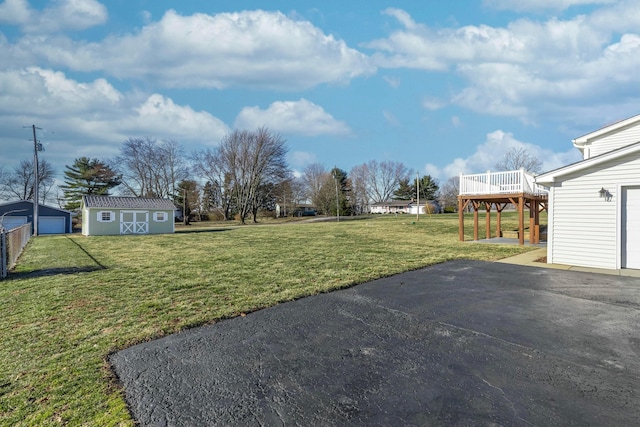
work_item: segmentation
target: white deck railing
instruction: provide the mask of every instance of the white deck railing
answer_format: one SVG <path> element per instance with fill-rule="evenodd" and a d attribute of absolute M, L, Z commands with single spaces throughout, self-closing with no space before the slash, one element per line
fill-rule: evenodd
<path fill-rule="evenodd" d="M 468 175 L 460 174 L 460 178 L 459 195 L 480 195 L 509 194 L 522 193 L 534 195 L 544 195 L 548 194 L 547 188 L 537 184 L 536 185 L 534 176 L 522 170 L 495 172 L 488 171 L 482 174 L 470 174 Z"/>

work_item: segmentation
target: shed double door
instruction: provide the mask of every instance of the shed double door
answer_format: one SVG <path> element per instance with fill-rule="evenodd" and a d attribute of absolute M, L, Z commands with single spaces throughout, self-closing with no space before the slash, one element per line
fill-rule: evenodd
<path fill-rule="evenodd" d="M 622 268 L 640 269 L 640 187 L 623 187 L 622 192 L 622 252 Z"/>
<path fill-rule="evenodd" d="M 120 234 L 147 234 L 149 229 L 149 211 L 120 211 Z"/>

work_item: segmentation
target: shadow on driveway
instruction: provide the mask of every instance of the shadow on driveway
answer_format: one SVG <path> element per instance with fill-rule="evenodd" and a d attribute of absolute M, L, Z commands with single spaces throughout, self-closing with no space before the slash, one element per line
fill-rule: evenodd
<path fill-rule="evenodd" d="M 111 362 L 123 385 L 133 417 L 144 426 L 265 425 L 335 426 L 360 425 L 634 425 L 640 418 L 640 283 L 638 279 L 472 261 L 454 261 L 326 294 L 310 297 L 136 346 L 112 355 Z"/>

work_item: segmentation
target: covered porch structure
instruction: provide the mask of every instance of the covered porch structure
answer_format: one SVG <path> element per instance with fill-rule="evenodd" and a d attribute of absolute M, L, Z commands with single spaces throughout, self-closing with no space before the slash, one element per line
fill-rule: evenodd
<path fill-rule="evenodd" d="M 495 206 L 496 214 L 496 237 L 502 237 L 501 218 L 502 211 L 510 204 L 514 205 L 518 213 L 519 224 L 518 231 L 519 244 L 524 246 L 525 236 L 525 220 L 524 215 L 525 209 L 529 209 L 529 243 L 536 244 L 540 242 L 540 212 L 547 209 L 548 193 L 546 188 L 535 183 L 534 176 L 521 169 L 516 171 L 488 172 L 481 174 L 460 175 L 458 202 L 459 222 L 459 240 L 464 242 L 464 212 L 470 205 L 473 209 L 474 219 L 474 240 L 479 240 L 479 213 L 480 209 L 485 209 L 485 239 L 491 238 L 491 210 Z"/>

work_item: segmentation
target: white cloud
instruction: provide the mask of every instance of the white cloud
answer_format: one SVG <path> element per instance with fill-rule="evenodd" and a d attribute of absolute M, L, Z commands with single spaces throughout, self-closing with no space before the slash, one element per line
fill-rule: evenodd
<path fill-rule="evenodd" d="M 565 152 L 555 152 L 537 145 L 520 141 L 514 138 L 513 134 L 499 130 L 487 134 L 485 142 L 477 146 L 475 152 L 466 158 L 456 158 L 448 164 L 442 167 L 429 163 L 425 165 L 425 171 L 433 176 L 443 180 L 461 173 L 481 173 L 494 169 L 496 164 L 510 148 L 524 148 L 531 154 L 543 161 L 542 171 L 547 171 L 581 160 L 580 153 L 574 148 Z"/>
<path fill-rule="evenodd" d="M 593 1 L 589 4 L 607 4 L 587 14 L 577 15 L 569 19 L 550 18 L 545 20 L 519 19 L 503 27 L 479 25 L 435 29 L 414 21 L 406 12 L 393 9 L 384 12 L 388 15 L 394 17 L 401 27 L 382 39 L 375 40 L 364 45 L 378 51 L 374 56 L 377 66 L 388 68 L 411 68 L 429 71 L 455 71 L 465 82 L 464 87 L 452 90 L 448 101 L 426 98 L 422 105 L 428 109 L 438 109 L 449 102 L 485 114 L 516 117 L 526 123 L 536 123 L 541 118 L 561 118 L 572 121 L 593 120 L 593 113 L 588 119 L 576 113 L 580 105 L 591 104 L 592 111 L 602 111 L 631 98 L 638 104 L 640 97 L 636 89 L 640 83 L 640 74 L 634 71 L 640 68 L 640 17 L 638 0 L 626 0 L 621 2 Z M 580 1 L 564 1 L 563 7 L 577 5 Z M 623 114 L 630 115 L 637 113 L 637 106 Z"/>
<path fill-rule="evenodd" d="M 499 9 L 506 10 L 512 10 L 521 12 L 530 11 L 542 11 L 547 10 L 560 11 L 568 9 L 573 6 L 594 5 L 611 4 L 617 0 L 520 0 L 516 1 L 510 0 L 483 0 L 485 5 Z"/>
<path fill-rule="evenodd" d="M 293 168 L 297 170 L 301 170 L 305 168 L 305 167 L 309 165 L 317 162 L 317 158 L 315 154 L 307 152 L 298 151 L 294 151 L 289 153 L 288 158 L 290 164 Z"/>
<path fill-rule="evenodd" d="M 53 6 L 40 11 L 30 8 L 27 0 L 5 0 L 0 6 L 0 22 L 21 26 L 23 31 L 30 33 L 47 33 L 74 30 L 83 30 L 106 22 L 108 15 L 106 7 L 97 1 L 93 0 L 60 0 L 53 2 Z"/>
<path fill-rule="evenodd" d="M 145 10 L 140 13 L 141 15 L 142 20 L 144 24 L 150 24 L 152 21 L 152 13 L 149 11 Z"/>
<path fill-rule="evenodd" d="M 418 25 L 411 17 L 407 12 L 401 9 L 395 8 L 386 8 L 382 13 L 395 18 L 406 28 L 410 30 L 415 29 L 419 27 Z"/>
<path fill-rule="evenodd" d="M 51 149 L 47 149 L 46 157 L 53 161 L 68 162 L 72 156 L 110 157 L 114 155 L 123 141 L 130 136 L 148 136 L 166 139 L 173 139 L 185 145 L 198 144 L 217 144 L 230 130 L 222 121 L 204 111 L 195 111 L 191 107 L 175 104 L 171 99 L 158 94 L 146 95 L 134 92 L 128 93 L 120 92 L 104 79 L 98 79 L 85 83 L 70 79 L 60 72 L 34 67 L 29 69 L 0 71 L 0 128 L 12 129 L 2 141 L 2 146 L 23 147 L 16 142 L 25 137 L 20 132 L 20 126 L 32 124 L 55 131 L 55 136 L 50 137 Z M 24 145 L 24 155 L 4 150 L 0 153 L 0 164 L 7 164 L 28 156 L 28 146 Z"/>
<path fill-rule="evenodd" d="M 424 97 L 422 103 L 423 107 L 429 110 L 433 111 L 438 110 L 444 108 L 447 104 L 447 102 L 441 99 L 433 97 Z"/>
<path fill-rule="evenodd" d="M 283 133 L 306 136 L 331 135 L 351 135 L 351 130 L 344 122 L 336 120 L 320 106 L 304 99 L 297 101 L 278 101 L 273 103 L 265 110 L 258 107 L 245 107 L 236 118 L 235 127 L 242 129 L 253 129 L 264 126 L 274 131 Z"/>
<path fill-rule="evenodd" d="M 401 80 L 402 79 L 389 76 L 383 76 L 383 78 L 389 85 L 390 86 L 395 89 L 399 87 L 400 87 L 401 83 Z"/>
<path fill-rule="evenodd" d="M 159 21 L 148 24 L 135 34 L 109 37 L 98 43 L 77 42 L 61 39 L 50 39 L 44 46 L 27 39 L 21 41 L 21 45 L 27 45 L 35 54 L 56 66 L 64 66 L 76 71 L 103 71 L 119 78 L 130 78 L 156 82 L 170 87 L 195 88 L 224 88 L 232 86 L 246 86 L 267 89 L 293 90 L 310 88 L 320 84 L 344 84 L 354 77 L 372 74 L 375 70 L 367 56 L 347 46 L 345 42 L 324 33 L 307 21 L 293 20 L 279 12 L 249 11 L 211 15 L 199 14 L 183 16 L 169 9 Z"/>
<path fill-rule="evenodd" d="M 6 0 L 0 4 L 0 22 L 15 25 L 21 25 L 29 21 L 31 12 L 27 0 Z"/>
<path fill-rule="evenodd" d="M 384 110 L 383 113 L 384 119 L 385 117 L 386 122 L 392 126 L 397 127 L 401 124 L 397 117 L 391 112 L 387 110 Z"/>
<path fill-rule="evenodd" d="M 141 106 L 135 109 L 137 114 L 132 116 L 128 127 L 132 129 L 148 129 L 147 134 L 152 133 L 166 138 L 175 139 L 179 141 L 197 141 L 208 144 L 215 145 L 231 130 L 223 122 L 205 111 L 195 111 L 189 106 L 176 105 L 171 99 L 158 94 L 152 94 Z"/>
<path fill-rule="evenodd" d="M 452 116 L 451 118 L 451 122 L 453 126 L 457 128 L 463 126 L 463 123 L 461 119 L 457 116 Z"/>

